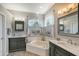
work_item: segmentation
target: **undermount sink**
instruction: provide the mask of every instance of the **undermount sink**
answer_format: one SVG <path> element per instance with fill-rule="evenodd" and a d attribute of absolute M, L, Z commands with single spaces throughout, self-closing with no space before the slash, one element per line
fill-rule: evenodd
<path fill-rule="evenodd" d="M 58 41 L 57 44 L 59 44 L 69 48 L 71 46 L 75 46 L 67 42 L 63 41 Z"/>
<path fill-rule="evenodd" d="M 61 44 L 65 43 L 62 41 L 57 42 L 60 44 Z"/>
<path fill-rule="evenodd" d="M 57 41 L 57 44 L 65 45 L 69 44 L 67 42 L 63 41 Z"/>

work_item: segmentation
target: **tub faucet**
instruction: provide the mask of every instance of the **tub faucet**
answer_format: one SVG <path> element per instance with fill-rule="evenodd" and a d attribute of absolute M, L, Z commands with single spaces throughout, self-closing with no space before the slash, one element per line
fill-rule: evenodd
<path fill-rule="evenodd" d="M 60 38 L 57 38 L 57 41 L 60 41 Z"/>
<path fill-rule="evenodd" d="M 45 37 L 43 35 L 41 40 L 44 41 L 45 41 Z"/>

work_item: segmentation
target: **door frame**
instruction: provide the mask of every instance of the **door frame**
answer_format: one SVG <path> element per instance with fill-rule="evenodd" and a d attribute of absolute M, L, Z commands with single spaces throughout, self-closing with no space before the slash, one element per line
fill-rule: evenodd
<path fill-rule="evenodd" d="M 6 40 L 5 42 L 6 32 L 6 21 L 5 20 L 6 18 L 5 13 L 4 15 L 1 11 L 0 14 L 2 17 L 2 42 L 1 40 L 2 44 L 1 42 L 2 46 L 2 49 L 1 47 L 2 51 L 1 55 L 4 56 L 5 54 L 5 44 Z M 3 17 L 4 17 L 4 18 L 3 19 Z M 3 24 L 4 24 L 4 25 L 3 26 Z M 4 32 L 4 33 L 3 34 L 3 32 Z"/>

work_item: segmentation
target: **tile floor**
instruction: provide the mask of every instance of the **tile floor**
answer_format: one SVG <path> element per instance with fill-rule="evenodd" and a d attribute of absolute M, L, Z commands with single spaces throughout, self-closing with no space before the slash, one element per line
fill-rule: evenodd
<path fill-rule="evenodd" d="M 8 56 L 40 56 L 38 55 L 30 52 L 22 51 L 19 51 L 10 53 L 9 54 Z"/>

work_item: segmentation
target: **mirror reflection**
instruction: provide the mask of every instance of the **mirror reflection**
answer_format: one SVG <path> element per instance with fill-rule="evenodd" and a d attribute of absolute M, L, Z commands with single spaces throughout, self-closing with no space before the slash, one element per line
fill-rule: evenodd
<path fill-rule="evenodd" d="M 78 34 L 78 12 L 74 12 L 74 13 L 68 16 L 66 16 L 62 18 L 59 19 L 59 33 L 63 33 L 72 34 Z"/>

